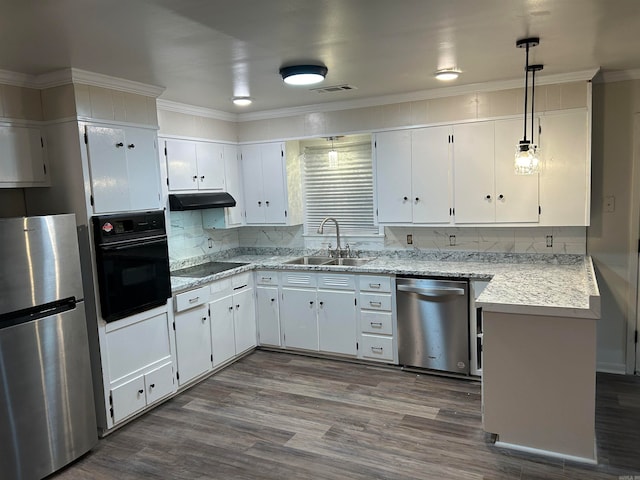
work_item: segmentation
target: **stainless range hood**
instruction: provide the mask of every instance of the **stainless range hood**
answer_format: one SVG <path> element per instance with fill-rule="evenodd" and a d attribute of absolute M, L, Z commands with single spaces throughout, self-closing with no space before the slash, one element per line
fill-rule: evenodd
<path fill-rule="evenodd" d="M 169 205 L 171 211 L 179 211 L 205 209 L 214 208 L 233 207 L 237 204 L 235 200 L 228 192 L 213 192 L 211 193 L 195 193 L 173 194 L 169 194 Z"/>

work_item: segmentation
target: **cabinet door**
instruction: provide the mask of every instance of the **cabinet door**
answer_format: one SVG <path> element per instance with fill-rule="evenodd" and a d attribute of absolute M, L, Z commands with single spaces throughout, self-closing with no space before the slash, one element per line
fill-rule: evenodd
<path fill-rule="evenodd" d="M 141 375 L 111 390 L 111 396 L 113 416 L 113 422 L 116 423 L 136 412 L 144 408 L 146 404 L 144 377 Z"/>
<path fill-rule="evenodd" d="M 239 354 L 247 350 L 256 346 L 257 342 L 257 337 L 255 311 L 255 306 L 253 296 L 253 289 L 247 289 L 233 293 L 234 313 L 235 345 L 236 354 Z"/>
<path fill-rule="evenodd" d="M 263 184 L 265 211 L 265 223 L 270 224 L 286 224 L 287 193 L 286 189 L 285 176 L 284 148 L 282 144 L 278 143 L 262 144 L 262 164 Z"/>
<path fill-rule="evenodd" d="M 256 291 L 257 317 L 259 344 L 262 345 L 281 346 L 278 293 L 278 288 L 269 286 L 257 286 Z"/>
<path fill-rule="evenodd" d="M 356 343 L 356 316 L 355 293 L 347 291 L 328 291 L 318 290 L 317 296 L 318 306 L 318 322 L 319 350 L 325 352 L 336 353 L 355 356 L 357 352 Z"/>
<path fill-rule="evenodd" d="M 495 206 L 496 222 L 538 222 L 538 174 L 530 175 L 515 175 L 514 161 L 516 148 L 523 134 L 523 123 L 521 119 L 495 121 L 495 189 L 496 201 Z"/>
<path fill-rule="evenodd" d="M 179 375 L 179 384 L 183 385 L 192 379 L 208 371 L 211 367 L 211 342 L 209 318 L 206 304 L 196 308 L 175 315 L 176 338 L 177 367 Z"/>
<path fill-rule="evenodd" d="M 453 126 L 454 143 L 453 147 L 455 208 L 455 223 L 491 223 L 495 221 L 494 151 L 494 122 L 480 122 Z"/>
<path fill-rule="evenodd" d="M 167 168 L 169 183 L 169 191 L 194 190 L 198 188 L 198 182 L 195 143 L 191 142 L 172 140 L 167 140 L 165 144 L 167 161 Z"/>
<path fill-rule="evenodd" d="M 114 128 L 86 126 L 88 155 L 92 192 L 94 204 L 94 213 L 105 213 L 126 211 L 130 209 L 130 187 L 128 177 L 128 170 L 124 130 Z"/>
<path fill-rule="evenodd" d="M 157 133 L 153 130 L 134 128 L 126 128 L 125 133 L 129 191 L 131 210 L 151 210 L 160 208 L 160 176 L 157 147 Z"/>
<path fill-rule="evenodd" d="M 590 212 L 590 159 L 588 155 L 588 114 L 584 110 L 556 115 L 551 115 L 540 118 L 541 131 L 540 136 L 541 159 L 540 186 L 540 202 L 541 208 L 540 223 L 544 225 L 565 226 L 589 226 Z"/>
<path fill-rule="evenodd" d="M 168 363 L 151 371 L 145 375 L 146 400 L 147 404 L 151 404 L 175 391 L 173 379 L 173 367 L 171 363 Z"/>
<path fill-rule="evenodd" d="M 232 296 L 230 295 L 209 303 L 209 308 L 211 320 L 211 330 L 210 335 L 212 347 L 213 361 L 213 366 L 216 367 L 224 363 L 235 356 L 236 352 L 235 345 L 234 318 L 234 305 Z"/>
<path fill-rule="evenodd" d="M 236 145 L 225 145 L 223 151 L 225 170 L 226 190 L 236 201 L 236 206 L 232 207 L 226 208 L 226 227 L 240 226 L 243 224 L 244 198 L 243 200 L 242 177 L 241 166 L 238 157 L 238 150 Z"/>
<path fill-rule="evenodd" d="M 262 167 L 261 146 L 257 144 L 252 145 L 246 145 L 242 147 L 242 165 L 243 185 L 246 215 L 245 220 L 247 224 L 265 224 L 265 211 L 263 185 L 263 174 Z"/>
<path fill-rule="evenodd" d="M 317 351 L 319 347 L 318 342 L 317 314 L 316 309 L 316 290 L 307 289 L 287 288 L 282 288 L 281 321 L 284 334 L 284 343 L 287 348 L 296 348 Z"/>
<path fill-rule="evenodd" d="M 0 183 L 46 183 L 47 179 L 43 157 L 43 145 L 40 130 L 36 128 L 28 127 L 0 126 Z"/>
<path fill-rule="evenodd" d="M 451 219 L 450 211 L 451 205 L 451 167 L 450 144 L 449 139 L 451 131 L 450 127 L 435 127 L 413 130 L 411 134 L 411 156 L 412 162 L 411 185 L 413 209 L 413 223 L 449 223 Z"/>
<path fill-rule="evenodd" d="M 197 171 L 198 179 L 198 189 L 203 190 L 224 191 L 225 187 L 225 174 L 223 152 L 223 145 L 221 144 L 198 142 L 196 146 Z"/>
<path fill-rule="evenodd" d="M 378 223 L 412 223 L 412 197 L 411 186 L 412 182 L 411 157 L 411 135 L 409 130 L 376 133 L 376 183 Z"/>

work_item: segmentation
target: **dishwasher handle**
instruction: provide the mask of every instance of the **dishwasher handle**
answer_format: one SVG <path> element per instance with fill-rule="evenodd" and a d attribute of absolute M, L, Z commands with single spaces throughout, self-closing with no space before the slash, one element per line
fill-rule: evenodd
<path fill-rule="evenodd" d="M 452 288 L 448 287 L 426 288 L 415 287 L 407 285 L 397 285 L 397 290 L 405 292 L 413 293 L 425 296 L 430 296 L 434 297 L 439 296 L 461 296 L 465 295 L 465 290 L 462 288 Z"/>

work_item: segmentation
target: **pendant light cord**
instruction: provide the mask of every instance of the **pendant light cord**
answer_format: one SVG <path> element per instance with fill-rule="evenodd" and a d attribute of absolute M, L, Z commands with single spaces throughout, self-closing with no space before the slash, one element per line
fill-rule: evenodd
<path fill-rule="evenodd" d="M 526 144 L 527 141 L 526 133 L 527 129 L 526 123 L 528 92 L 528 83 L 529 47 L 529 42 L 526 45 L 526 51 L 525 74 L 525 81 L 524 104 L 524 137 L 523 139 Z"/>
<path fill-rule="evenodd" d="M 531 109 L 531 142 L 532 146 L 535 142 L 534 141 L 534 111 L 535 103 L 534 105 L 535 93 L 535 68 L 533 68 L 532 71 L 532 86 Z"/>

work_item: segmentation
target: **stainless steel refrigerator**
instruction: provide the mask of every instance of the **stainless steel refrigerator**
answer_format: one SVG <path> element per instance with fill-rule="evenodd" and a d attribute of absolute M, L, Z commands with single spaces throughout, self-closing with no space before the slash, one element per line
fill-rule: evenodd
<path fill-rule="evenodd" d="M 59 469 L 88 451 L 97 443 L 97 432 L 84 304 L 75 218 L 73 214 L 48 216 L 0 219 L 0 477 L 10 479 L 40 479 Z"/>

